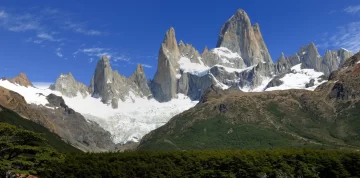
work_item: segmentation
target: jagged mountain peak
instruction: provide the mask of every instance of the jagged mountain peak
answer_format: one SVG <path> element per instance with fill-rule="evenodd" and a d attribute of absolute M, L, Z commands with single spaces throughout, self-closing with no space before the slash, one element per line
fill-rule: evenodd
<path fill-rule="evenodd" d="M 171 27 L 166 33 L 163 43 L 168 50 L 176 50 L 178 46 L 177 43 L 175 32 L 175 31 L 173 27 Z"/>
<path fill-rule="evenodd" d="M 248 15 L 245 10 L 239 8 L 236 12 L 229 20 L 234 20 L 232 19 L 238 20 L 240 19 L 244 21 L 249 23 L 250 24 L 251 24 L 250 21 L 250 19 Z"/>
<path fill-rule="evenodd" d="M 313 43 L 315 42 L 310 42 L 309 45 L 303 46 L 300 48 L 300 54 L 299 54 L 300 56 L 303 55 L 307 54 L 312 55 L 320 56 L 317 48 L 315 44 Z"/>
<path fill-rule="evenodd" d="M 272 60 L 261 34 L 260 29 L 258 24 L 251 25 L 251 22 L 249 17 L 245 11 L 241 9 L 239 9 L 221 28 L 219 35 L 218 40 L 216 47 L 224 47 L 235 53 L 237 53 L 243 58 L 246 65 L 249 66 L 255 65 L 260 62 L 272 62 Z"/>
<path fill-rule="evenodd" d="M 18 85 L 26 87 L 33 86 L 33 85 L 27 77 L 28 76 L 24 73 L 20 73 L 19 75 L 13 78 L 8 78 L 7 80 L 12 83 L 18 84 Z"/>
<path fill-rule="evenodd" d="M 136 70 L 135 73 L 144 73 L 143 65 L 141 64 L 137 64 Z"/>
<path fill-rule="evenodd" d="M 50 87 L 51 90 L 55 90 L 60 92 L 64 95 L 68 97 L 74 97 L 78 95 L 79 92 L 83 97 L 86 97 L 88 94 L 89 93 L 88 88 L 86 85 L 80 82 L 76 81 L 74 77 L 70 71 L 69 73 L 65 74 L 60 74 L 55 83 L 56 84 L 52 84 Z"/>
<path fill-rule="evenodd" d="M 207 53 L 209 50 L 207 46 L 205 46 L 202 52 L 202 54 Z"/>

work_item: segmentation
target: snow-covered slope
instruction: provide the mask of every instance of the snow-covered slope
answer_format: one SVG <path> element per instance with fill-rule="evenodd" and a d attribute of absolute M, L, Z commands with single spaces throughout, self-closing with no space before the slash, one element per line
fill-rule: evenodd
<path fill-rule="evenodd" d="M 313 69 L 301 69 L 301 64 L 300 64 L 293 66 L 291 69 L 291 73 L 286 74 L 285 76 L 280 79 L 283 83 L 281 85 L 273 87 L 267 88 L 266 91 L 280 90 L 297 89 L 315 90 L 316 87 L 325 82 L 327 81 L 325 80 L 321 80 L 320 77 L 324 75 L 322 72 L 318 72 Z M 314 80 L 314 86 L 313 86 L 306 88 L 306 84 L 308 84 L 313 78 Z"/>
<path fill-rule="evenodd" d="M 63 97 L 67 105 L 76 111 L 84 115 L 88 119 L 97 122 L 102 127 L 107 130 L 113 135 L 113 139 L 115 143 L 124 143 L 128 141 L 137 141 L 146 134 L 155 129 L 163 125 L 172 117 L 194 106 L 197 102 L 191 100 L 186 96 L 179 94 L 177 99 L 174 99 L 166 103 L 160 103 L 153 99 L 148 100 L 143 98 L 137 97 L 130 91 L 129 96 L 125 102 L 120 100 L 118 109 L 114 109 L 109 105 L 103 104 L 99 98 L 94 98 L 89 95 L 84 98 L 80 93 L 75 97 L 71 98 L 64 96 L 59 92 L 48 89 L 41 89 L 33 87 L 25 87 L 14 84 L 6 80 L 0 80 L 0 86 L 16 92 L 23 96 L 28 103 L 47 106 L 48 102 L 46 96 L 52 93 Z"/>

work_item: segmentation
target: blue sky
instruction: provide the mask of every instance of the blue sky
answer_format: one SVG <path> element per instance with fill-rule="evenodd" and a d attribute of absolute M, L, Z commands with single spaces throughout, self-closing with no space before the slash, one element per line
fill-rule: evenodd
<path fill-rule="evenodd" d="M 322 55 L 326 49 L 336 49 L 343 47 L 356 52 L 360 50 L 360 2 L 353 0 L 306 0 L 300 1 L 276 0 L 272 1 L 256 0 L 241 1 L 237 0 L 207 1 L 181 0 L 182 1 L 146 0 L 118 1 L 68 0 L 55 1 L 42 0 L 1 0 L 0 5 L 0 76 L 12 77 L 24 71 L 33 82 L 54 82 L 60 73 L 72 72 L 77 80 L 89 84 L 100 54 L 107 54 L 111 56 L 112 67 L 122 74 L 128 76 L 134 72 L 137 63 L 144 64 L 147 77 L 151 79 L 156 71 L 158 51 L 165 33 L 171 26 L 175 28 L 177 39 L 192 44 L 201 52 L 205 45 L 211 48 L 215 47 L 220 29 L 227 19 L 233 15 L 238 8 L 244 9 L 250 17 L 252 23 L 259 23 L 263 37 L 273 59 L 277 59 L 282 51 L 287 55 L 293 55 L 302 46 L 314 41 Z"/>

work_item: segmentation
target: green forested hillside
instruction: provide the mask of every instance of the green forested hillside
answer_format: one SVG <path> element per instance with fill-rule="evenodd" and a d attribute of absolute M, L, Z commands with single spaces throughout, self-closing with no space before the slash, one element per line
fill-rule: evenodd
<path fill-rule="evenodd" d="M 6 123 L 31 131 L 42 134 L 46 141 L 44 144 L 53 148 L 60 152 L 64 153 L 81 152 L 78 149 L 68 144 L 57 135 L 52 132 L 51 132 L 46 128 L 40 125 L 29 120 L 23 118 L 16 113 L 1 106 L 0 107 L 0 122 L 5 123 Z"/>

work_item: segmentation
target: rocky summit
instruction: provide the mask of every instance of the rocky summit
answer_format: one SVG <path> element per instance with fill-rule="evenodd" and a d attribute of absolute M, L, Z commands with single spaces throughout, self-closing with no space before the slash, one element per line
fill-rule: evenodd
<path fill-rule="evenodd" d="M 259 24 L 252 25 L 250 19 L 245 11 L 240 8 L 221 28 L 217 44 L 217 47 L 224 47 L 230 50 L 235 53 L 238 53 L 243 59 L 246 65 L 249 66 L 255 65 L 261 62 L 272 62 L 270 55 L 263 39 L 260 31 Z"/>
<path fill-rule="evenodd" d="M 121 75 L 116 71 L 112 70 L 109 59 L 105 56 L 103 56 L 98 62 L 89 88 L 90 92 L 93 97 L 101 97 L 102 102 L 109 104 L 111 104 L 113 108 L 117 108 L 119 100 L 125 101 L 127 99 L 133 99 L 129 95 L 130 92 L 136 96 L 142 97 L 149 96 L 149 90 L 147 86 L 146 77 L 143 71 L 141 66 L 138 68 L 132 78 L 127 78 Z"/>
<path fill-rule="evenodd" d="M 56 79 L 56 83 L 51 85 L 50 88 L 50 89 L 54 90 L 59 91 L 64 95 L 70 97 L 74 97 L 78 95 L 79 92 L 83 97 L 84 97 L 88 95 L 89 93 L 88 87 L 84 84 L 80 82 L 77 82 L 71 73 L 70 72 L 67 74 L 61 74 L 57 80 Z"/>
<path fill-rule="evenodd" d="M 19 75 L 13 78 L 8 78 L 7 80 L 11 82 L 12 83 L 18 84 L 18 85 L 26 87 L 33 86 L 33 85 L 27 77 L 25 73 L 20 73 Z"/>

